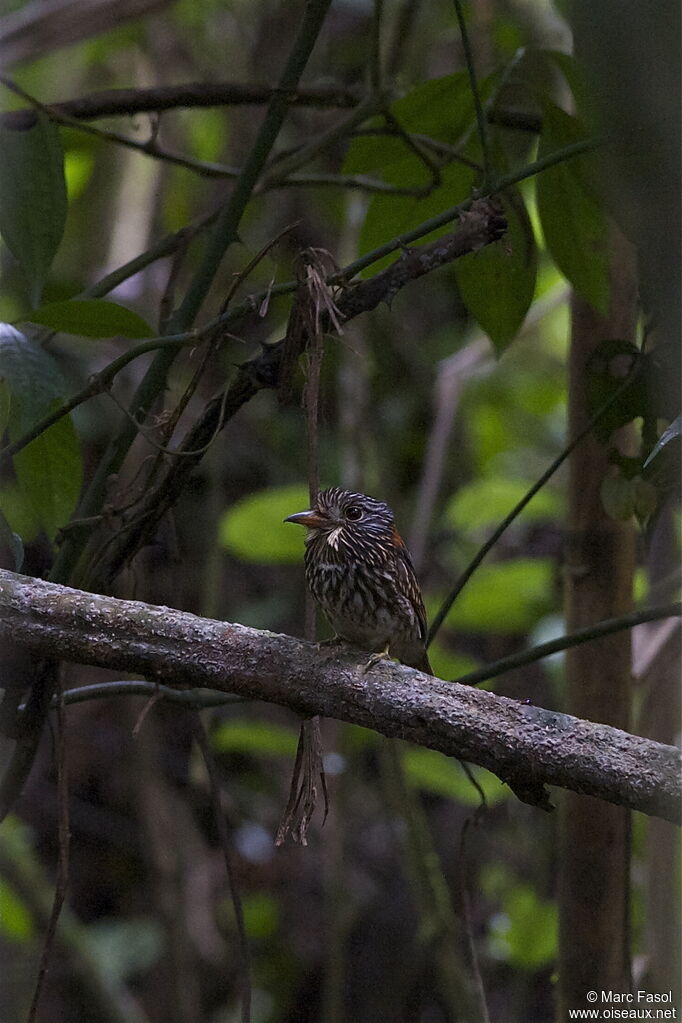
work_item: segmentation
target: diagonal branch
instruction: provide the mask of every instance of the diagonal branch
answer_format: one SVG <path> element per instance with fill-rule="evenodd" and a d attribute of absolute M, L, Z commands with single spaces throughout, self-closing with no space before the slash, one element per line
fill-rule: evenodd
<path fill-rule="evenodd" d="M 278 386 L 284 340 L 266 347 L 255 357 L 242 364 L 225 392 L 210 401 L 183 441 L 179 452 L 199 452 L 196 458 L 190 457 L 173 459 L 160 483 L 146 495 L 144 505 L 136 510 L 134 521 L 126 526 L 99 565 L 98 578 L 113 579 L 121 569 L 154 535 L 159 522 L 180 497 L 208 441 L 249 401 L 261 390 Z M 334 301 L 342 322 L 374 309 L 382 302 L 389 303 L 406 284 L 470 252 L 476 251 L 500 238 L 506 229 L 506 223 L 495 200 L 479 198 L 463 216 L 456 230 L 430 243 L 405 251 L 400 259 L 370 279 L 344 287 Z M 324 316 L 322 329 L 332 329 L 333 325 Z"/>
<path fill-rule="evenodd" d="M 41 655 L 142 674 L 159 681 L 187 687 L 203 687 L 286 706 L 302 716 L 318 714 L 369 727 L 385 735 L 405 739 L 488 768 L 538 805 L 547 805 L 544 784 L 556 785 L 677 822 L 681 817 L 680 751 L 613 728 L 426 676 L 415 670 L 385 662 L 367 674 L 362 669 L 365 658 L 355 650 L 329 660 L 316 646 L 290 637 L 202 618 L 168 608 L 94 595 L 0 570 L 0 642 L 8 639 Z"/>

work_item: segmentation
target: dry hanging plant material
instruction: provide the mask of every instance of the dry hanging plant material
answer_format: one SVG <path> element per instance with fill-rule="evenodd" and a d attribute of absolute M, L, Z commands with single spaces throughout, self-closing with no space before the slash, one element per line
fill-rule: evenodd
<path fill-rule="evenodd" d="M 323 349 L 323 332 L 329 324 L 338 333 L 342 333 L 341 317 L 325 277 L 336 268 L 332 258 L 325 250 L 307 248 L 299 256 L 296 267 L 298 286 L 287 328 L 278 388 L 280 402 L 291 401 L 295 371 L 300 355 L 305 354 L 305 383 L 302 401 L 306 416 L 307 450 L 309 494 L 312 507 L 319 490 L 318 428 L 320 379 Z M 288 835 L 301 844 L 306 846 L 308 829 L 317 801 L 318 794 L 317 781 L 319 777 L 324 800 L 324 819 L 328 811 L 328 801 L 319 716 L 302 720 L 288 801 L 276 834 L 276 845 L 281 845 Z M 305 637 L 310 640 L 315 640 L 315 609 L 311 594 L 306 593 Z"/>
<path fill-rule="evenodd" d="M 324 331 L 334 330 L 338 334 L 342 334 L 342 316 L 336 304 L 331 288 L 326 282 L 327 276 L 336 271 L 337 266 L 331 255 L 325 249 L 307 248 L 300 253 L 297 259 L 295 269 L 298 285 L 289 318 L 280 358 L 277 389 L 280 404 L 289 404 L 293 400 L 295 372 L 300 356 L 311 348 L 312 343 L 316 338 L 320 345 Z"/>

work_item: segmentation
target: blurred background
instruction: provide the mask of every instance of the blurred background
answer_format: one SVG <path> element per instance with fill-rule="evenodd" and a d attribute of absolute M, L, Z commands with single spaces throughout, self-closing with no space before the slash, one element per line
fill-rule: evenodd
<path fill-rule="evenodd" d="M 321 483 L 360 489 L 389 502 L 413 554 L 430 618 L 476 550 L 565 445 L 570 286 L 598 302 L 604 267 L 590 261 L 590 242 L 603 228 L 602 201 L 640 248 L 643 300 L 664 342 L 679 343 L 679 163 L 676 4 L 604 4 L 471 0 L 463 5 L 491 125 L 495 164 L 508 173 L 535 159 L 543 117 L 552 149 L 574 140 L 574 113 L 613 138 L 584 194 L 584 221 L 562 217 L 561 194 L 539 196 L 534 180 L 521 183 L 509 205 L 513 237 L 406 286 L 394 299 L 325 341 L 320 418 Z M 331 807 L 323 829 L 319 809 L 306 847 L 273 844 L 288 792 L 299 722 L 280 707 L 241 703 L 202 712 L 220 774 L 252 959 L 253 1019 L 259 1023 L 430 1023 L 474 1017 L 454 1009 L 472 971 L 463 915 L 466 902 L 491 1019 L 508 1023 L 548 1023 L 553 1019 L 557 944 L 556 817 L 520 803 L 493 775 L 474 769 L 488 803 L 461 847 L 462 830 L 481 800 L 458 763 L 429 750 L 404 749 L 404 778 L 395 778 L 380 735 L 330 720 L 322 724 Z M 107 90 L 226 82 L 263 88 L 252 101 L 87 119 L 98 135 L 62 125 L 69 215 L 41 297 L 43 306 L 70 299 L 220 204 L 247 155 L 297 29 L 303 4 L 256 0 L 8 0 L 0 19 L 0 68 L 28 94 L 49 105 Z M 179 706 L 123 695 L 78 703 L 66 711 L 71 842 L 68 894 L 37 1019 L 45 1022 L 226 1023 L 240 1019 L 237 932 L 204 766 L 193 743 L 191 714 Z M 179 422 L 180 437 L 242 362 L 284 334 L 291 300 L 264 292 L 294 276 L 294 257 L 305 245 L 327 250 L 340 267 L 471 194 L 481 157 L 454 7 L 444 0 L 336 0 L 303 77 L 305 88 L 326 98 L 291 106 L 270 171 L 352 115 L 375 68 L 377 9 L 383 81 L 402 127 L 437 141 L 438 181 L 425 194 L 395 136 L 345 129 L 282 187 L 266 187 L 251 201 L 198 322 L 217 314 L 227 291 L 251 258 L 291 224 L 238 288 L 237 297 L 260 296 L 209 362 Z M 299 387 L 289 403 L 264 389 L 218 434 L 152 542 L 117 577 L 110 592 L 268 630 L 303 634 L 303 532 L 281 519 L 308 506 L 305 430 Z M 447 680 L 561 634 L 566 477 L 561 469 L 515 522 L 461 594 L 430 651 L 434 672 Z M 0 830 L 0 1019 L 23 1020 L 28 1009 L 55 879 L 57 853 L 57 797 L 52 738 L 47 734 L 23 796 Z M 24 546 L 23 573 L 46 575 L 79 493 L 121 421 L 118 404 L 101 394 L 72 413 L 80 465 L 63 463 L 58 511 L 49 521 L 13 469 L 1 478 L 0 509 Z M 655 947 L 676 963 L 680 922 L 661 876 L 678 870 L 680 848 L 666 832 L 666 863 L 653 855 L 647 820 L 634 814 L 631 900 L 634 962 L 641 976 Z M 679 640 L 652 627 L 635 634 L 635 731 L 668 741 L 654 723 L 677 721 Z M 674 509 L 664 493 L 654 515 L 640 514 L 635 599 L 640 605 L 671 598 L 677 556 Z M 157 258 L 106 293 L 162 333 L 164 302 L 182 295 L 201 254 L 192 244 L 182 259 Z M 42 341 L 70 394 L 137 341 L 61 333 Z M 564 655 L 555 655 L 487 683 L 498 694 L 561 710 Z M 0 320 L 30 320 L 31 298 L 17 260 L 1 247 Z M 155 450 L 140 437 L 111 489 L 114 503 L 133 494 Z M 168 381 L 164 408 L 177 405 L 200 359 L 190 347 L 177 358 Z M 147 356 L 130 363 L 116 378 L 115 395 L 125 405 L 149 365 Z M 63 684 L 70 689 L 116 679 L 103 671 L 67 665 Z M 423 858 L 415 860 L 406 800 L 421 828 Z M 1 85 L 5 112 L 27 104 Z M 113 131 L 138 144 L 137 151 L 106 136 Z M 453 956 L 448 971 L 438 965 L 445 943 Z M 388 193 L 362 183 L 361 177 L 389 183 Z M 623 518 L 637 509 L 634 483 Z M 672 398 L 658 419 L 673 420 Z M 152 139 L 157 157 L 138 151 Z"/>

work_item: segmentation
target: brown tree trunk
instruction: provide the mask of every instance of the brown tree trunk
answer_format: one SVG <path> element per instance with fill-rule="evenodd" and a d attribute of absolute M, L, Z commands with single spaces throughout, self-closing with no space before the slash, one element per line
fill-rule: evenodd
<path fill-rule="evenodd" d="M 560 912 L 558 1017 L 561 1023 L 568 1019 L 568 1010 L 588 1005 L 586 997 L 589 991 L 628 991 L 630 984 L 629 935 L 629 812 L 586 796 L 563 792 L 560 809 L 560 857 L 559 890 Z M 601 619 L 626 613 L 631 609 L 635 548 L 634 525 L 610 519 L 603 508 L 600 495 L 602 481 L 608 469 L 608 447 L 590 436 L 577 447 L 570 460 L 568 540 L 566 558 L 566 632 L 571 632 Z M 589 420 L 586 364 L 599 342 L 614 338 L 633 340 L 637 303 L 634 257 L 628 242 L 612 231 L 611 262 L 612 293 L 608 316 L 601 316 L 577 296 L 572 303 L 572 331 L 569 373 L 569 432 L 573 438 Z M 631 684 L 631 646 L 629 633 L 623 632 L 568 650 L 566 674 L 566 710 L 581 717 L 627 730 L 630 722 Z M 621 449 L 628 441 L 626 429 L 610 439 Z"/>

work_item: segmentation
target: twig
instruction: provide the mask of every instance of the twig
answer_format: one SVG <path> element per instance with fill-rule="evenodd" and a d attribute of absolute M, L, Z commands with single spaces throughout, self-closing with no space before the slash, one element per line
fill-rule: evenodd
<path fill-rule="evenodd" d="M 405 776 L 400 749 L 396 741 L 383 742 L 380 752 L 381 775 L 391 812 L 397 818 L 403 818 L 405 825 L 405 846 L 408 877 L 419 917 L 422 923 L 422 933 L 430 938 L 428 952 L 433 957 L 443 996 L 448 1006 L 450 1019 L 468 1019 L 467 1009 L 469 1000 L 468 983 L 458 954 L 459 932 L 449 890 L 418 793 L 409 784 Z"/>
<path fill-rule="evenodd" d="M 134 347 L 115 359 L 96 375 L 92 376 L 86 386 L 66 400 L 58 407 L 40 420 L 24 434 L 0 450 L 0 466 L 7 461 L 71 411 L 88 400 L 107 391 L 115 376 L 132 361 L 150 352 L 169 348 L 174 349 L 196 345 L 201 338 L 195 330 L 178 335 L 151 340 Z"/>
<path fill-rule="evenodd" d="M 26 1023 L 34 1023 L 48 970 L 60 915 L 65 898 L 69 875 L 69 854 L 70 838 L 69 815 L 68 770 L 68 750 L 65 732 L 65 712 L 60 680 L 57 680 L 58 689 L 56 711 L 56 738 L 55 751 L 57 782 L 58 824 L 58 853 L 57 876 L 52 907 L 43 942 L 38 972 Z"/>
<path fill-rule="evenodd" d="M 471 965 L 474 976 L 478 999 L 481 1019 L 482 1023 L 491 1023 L 487 1004 L 487 999 L 474 938 L 473 929 L 470 896 L 470 885 L 467 873 L 467 859 L 466 844 L 470 827 L 477 824 L 484 804 L 481 805 L 474 813 L 466 818 L 463 824 L 460 836 L 459 857 L 459 868 L 464 929 L 466 934 Z"/>
<path fill-rule="evenodd" d="M 207 294 L 226 249 L 236 240 L 239 223 L 259 177 L 278 135 L 288 109 L 287 94 L 297 89 L 300 79 L 321 29 L 331 0 L 308 0 L 301 25 L 276 91 L 271 98 L 266 115 L 232 193 L 217 219 L 201 263 L 177 312 L 173 329 L 186 329 L 194 320 Z"/>
<path fill-rule="evenodd" d="M 171 703 L 178 703 L 198 710 L 246 702 L 243 698 L 233 694 L 210 691 L 199 691 L 195 689 L 175 689 L 158 683 L 141 680 L 121 680 L 80 686 L 63 692 L 63 705 L 77 704 L 97 699 L 105 699 L 121 696 L 127 697 L 134 696 L 148 697 L 158 694 L 159 698 Z M 57 705 L 58 697 L 54 696 L 51 705 L 54 709 Z"/>
<path fill-rule="evenodd" d="M 459 684 L 476 685 L 505 673 L 510 670 L 530 664 L 556 653 L 610 634 L 630 629 L 643 623 L 682 616 L 682 603 L 678 602 L 634 612 L 619 617 L 605 620 L 567 635 L 491 663 L 456 679 Z"/>
<path fill-rule="evenodd" d="M 275 187 L 287 180 L 289 175 L 314 159 L 335 143 L 349 136 L 355 128 L 381 109 L 384 101 L 382 96 L 371 96 L 364 100 L 346 117 L 323 133 L 316 139 L 287 156 L 279 156 L 271 162 L 260 186 L 263 191 Z"/>
<path fill-rule="evenodd" d="M 119 116 L 131 116 L 138 113 L 153 113 L 181 108 L 212 108 L 221 106 L 252 105 L 264 105 L 269 103 L 278 87 L 232 82 L 196 82 L 148 88 L 117 89 L 98 91 L 82 97 L 46 105 L 47 115 L 58 114 L 82 120 Z M 337 107 L 346 108 L 357 106 L 358 96 L 351 90 L 333 86 L 328 88 L 300 88 L 285 95 L 290 106 L 328 109 Z M 0 120 L 6 127 L 23 130 L 31 126 L 31 111 L 20 110 L 2 113 Z"/>
<path fill-rule="evenodd" d="M 251 958 L 244 918 L 242 902 L 234 864 L 234 852 L 221 802 L 220 784 L 216 770 L 215 763 L 203 723 L 197 713 L 193 722 L 193 733 L 202 755 L 206 768 L 214 817 L 222 849 L 237 929 L 239 954 L 239 975 L 241 994 L 241 1023 L 250 1023 L 252 990 L 251 981 Z"/>
<path fill-rule="evenodd" d="M 542 488 L 566 460 L 572 452 L 591 432 L 608 410 L 631 384 L 639 366 L 637 361 L 622 382 L 592 416 L 585 427 L 575 436 L 496 528 L 471 561 L 443 602 L 431 624 L 427 641 L 427 648 L 435 637 L 455 601 L 479 565 L 509 527 L 532 499 Z"/>
<path fill-rule="evenodd" d="M 486 116 L 484 112 L 477 80 L 474 61 L 462 8 L 460 0 L 453 0 L 455 10 L 460 30 L 462 44 L 476 115 L 477 129 L 483 157 L 484 171 L 483 190 L 487 187 L 492 178 L 492 166 L 490 149 L 488 137 Z"/>
<path fill-rule="evenodd" d="M 275 142 L 288 108 L 286 95 L 298 87 L 299 80 L 326 15 L 330 0 L 310 0 L 278 87 L 270 102 L 267 113 L 253 146 L 228 201 L 218 214 L 205 253 L 181 304 L 169 321 L 171 330 L 181 332 L 191 326 L 209 290 L 226 249 L 236 239 L 240 221 L 265 162 Z M 101 505 L 107 479 L 119 470 L 138 431 L 131 423 L 124 421 L 100 461 L 96 472 L 79 506 L 78 515 L 87 517 L 97 511 Z M 153 402 L 163 389 L 173 360 L 173 353 L 161 352 L 156 357 L 137 389 L 129 409 L 136 418 L 147 413 Z M 51 575 L 53 579 L 65 581 L 71 577 L 83 552 L 81 538 L 64 543 L 53 566 Z"/>

